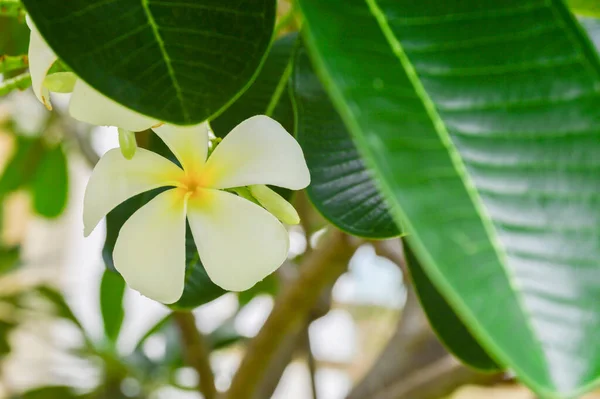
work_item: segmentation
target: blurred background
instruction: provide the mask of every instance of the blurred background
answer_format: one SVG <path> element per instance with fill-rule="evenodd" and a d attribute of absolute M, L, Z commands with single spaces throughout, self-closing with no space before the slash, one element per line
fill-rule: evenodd
<path fill-rule="evenodd" d="M 185 317 L 126 288 L 118 275 L 107 270 L 102 254 L 106 232 L 104 223 L 88 239 L 83 237 L 82 208 L 84 189 L 94 164 L 105 151 L 118 146 L 117 129 L 82 125 L 66 115 L 67 95 L 54 95 L 55 112 L 47 112 L 28 88 L 0 98 L 0 398 L 199 398 L 199 365 L 187 356 Z M 295 399 L 493 398 L 533 399 L 532 395 L 505 375 L 481 374 L 459 365 L 435 338 L 405 278 L 400 239 L 386 242 L 356 242 L 345 272 L 324 294 L 300 329 L 285 338 L 258 389 L 257 398 Z M 228 388 L 246 350 L 246 343 L 256 335 L 274 306 L 274 298 L 298 272 L 290 265 L 286 266 L 252 290 L 239 294 L 229 293 L 193 311 L 200 346 L 206 350 L 218 392 Z M 311 206 L 302 192 L 293 201 L 303 216 L 304 224 L 290 229 L 290 264 L 316 248 L 328 225 Z M 28 31 L 22 20 L 0 17 L 0 55 L 26 54 Z M 286 14 L 290 5 L 281 1 L 280 13 Z M 0 75 L 0 85 L 13 77 Z"/>

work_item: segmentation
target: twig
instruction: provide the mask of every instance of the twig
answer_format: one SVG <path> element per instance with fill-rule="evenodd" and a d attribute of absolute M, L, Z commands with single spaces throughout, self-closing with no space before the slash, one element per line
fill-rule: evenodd
<path fill-rule="evenodd" d="M 309 330 L 306 328 L 305 335 L 306 349 L 307 363 L 310 375 L 310 382 L 312 395 L 312 399 L 318 399 L 318 394 L 316 382 L 316 377 L 317 367 L 316 360 L 313 354 L 310 344 L 310 337 Z"/>
<path fill-rule="evenodd" d="M 208 347 L 203 337 L 196 327 L 194 315 L 190 312 L 173 312 L 174 320 L 180 330 L 182 343 L 184 348 L 184 357 L 188 365 L 194 368 L 197 372 L 199 376 L 199 382 L 198 389 L 205 399 L 215 399 L 217 395 L 214 379 L 214 375 L 210 363 L 210 353 Z"/>
<path fill-rule="evenodd" d="M 0 73 L 4 73 L 15 70 L 27 68 L 29 64 L 28 57 L 27 55 L 12 56 L 6 55 L 0 55 Z"/>
<path fill-rule="evenodd" d="M 245 399 L 252 398 L 258 385 L 265 375 L 266 371 L 271 360 L 276 353 L 279 346 L 288 334 L 298 329 L 318 300 L 323 289 L 334 282 L 346 269 L 348 262 L 355 250 L 355 246 L 351 245 L 344 234 L 338 231 L 333 231 L 325 240 L 319 248 L 307 256 L 300 268 L 300 274 L 296 281 L 284 289 L 277 299 L 273 310 L 257 336 L 250 342 L 245 356 L 232 382 L 231 387 L 225 398 L 232 399 Z"/>
<path fill-rule="evenodd" d="M 3 96 L 7 94 L 16 89 L 23 90 L 31 86 L 31 75 L 27 72 L 13 78 L 5 80 L 0 83 L 0 96 Z"/>
<path fill-rule="evenodd" d="M 20 21 L 24 20 L 26 14 L 25 9 L 20 0 L 0 0 L 0 16 L 15 17 L 19 18 Z"/>

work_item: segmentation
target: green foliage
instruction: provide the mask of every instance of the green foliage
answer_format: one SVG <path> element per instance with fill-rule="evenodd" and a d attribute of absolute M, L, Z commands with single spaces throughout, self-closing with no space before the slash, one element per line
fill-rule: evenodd
<path fill-rule="evenodd" d="M 34 209 L 39 214 L 48 218 L 53 218 L 58 216 L 62 213 L 66 206 L 68 194 L 68 180 L 67 159 L 61 145 L 52 148 L 47 149 L 42 157 L 32 182 L 32 192 Z"/>
<path fill-rule="evenodd" d="M 249 84 L 267 51 L 273 30 L 276 4 L 275 0 L 251 0 L 240 2 L 223 2 L 219 0 L 108 1 L 73 0 L 66 3 L 62 0 L 23 0 L 28 12 L 43 36 L 55 52 L 75 73 L 100 92 L 134 110 L 166 122 L 181 124 L 199 123 L 218 113 Z"/>
<path fill-rule="evenodd" d="M 596 89 L 600 83 L 600 63 L 594 50 L 562 2 L 518 2 L 440 1 L 435 3 L 399 1 L 332 1 L 302 0 L 307 43 L 322 80 L 367 162 L 376 175 L 398 223 L 406 227 L 409 241 L 429 277 L 488 351 L 543 397 L 571 397 L 595 385 L 600 369 L 597 333 L 600 323 L 600 314 L 594 310 L 598 294 L 598 232 L 598 185 L 596 161 L 600 148 L 596 111 L 600 103 Z M 360 30 L 345 29 L 349 26 L 361 26 Z"/>
<path fill-rule="evenodd" d="M 101 280 L 100 289 L 100 305 L 105 335 L 111 343 L 116 343 L 125 315 L 123 305 L 123 301 L 125 289 L 125 283 L 122 277 L 113 271 L 105 270 Z"/>
<path fill-rule="evenodd" d="M 578 15 L 594 17 L 600 17 L 600 3 L 595 0 L 567 0 L 567 3 L 571 10 Z"/>
<path fill-rule="evenodd" d="M 255 115 L 265 114 L 280 122 L 287 131 L 293 132 L 294 122 L 294 116 L 290 97 L 287 88 L 287 84 L 290 76 L 293 51 L 298 41 L 296 33 L 285 36 L 275 41 L 257 78 L 243 95 L 237 99 L 234 103 L 215 119 L 211 121 L 211 126 L 217 137 L 224 137 L 236 126 L 243 121 Z"/>
<path fill-rule="evenodd" d="M 431 282 L 411 249 L 405 244 L 404 249 L 406 262 L 411 274 L 413 284 L 418 295 L 421 304 L 430 322 L 438 337 L 455 356 L 465 363 L 479 370 L 486 371 L 499 371 L 499 366 L 489 356 L 476 340 L 448 303 Z"/>
<path fill-rule="evenodd" d="M 356 236 L 372 238 L 388 238 L 400 235 L 400 231 L 389 214 L 388 207 L 373 180 L 342 121 L 314 73 L 305 50 L 301 47 L 296 55 L 292 85 L 297 116 L 296 129 L 297 138 L 304 151 L 306 159 L 311 175 L 311 184 L 306 190 L 312 202 L 322 215 L 338 228 Z"/>

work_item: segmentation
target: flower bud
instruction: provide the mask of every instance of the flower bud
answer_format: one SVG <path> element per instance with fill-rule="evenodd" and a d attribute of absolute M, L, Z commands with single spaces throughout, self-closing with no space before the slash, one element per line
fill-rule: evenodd
<path fill-rule="evenodd" d="M 276 217 L 282 222 L 289 225 L 299 224 L 300 220 L 298 213 L 292 205 L 277 193 L 265 185 L 252 185 L 248 187 L 253 197 L 268 211 Z"/>
<path fill-rule="evenodd" d="M 136 140 L 135 133 L 130 131 L 119 128 L 118 130 L 119 138 L 119 143 L 122 154 L 125 158 L 129 160 L 133 158 L 136 152 L 137 148 L 137 144 Z"/>
<path fill-rule="evenodd" d="M 56 72 L 45 77 L 43 84 L 49 91 L 57 93 L 70 93 L 73 91 L 75 84 L 77 80 L 77 76 L 72 72 Z"/>

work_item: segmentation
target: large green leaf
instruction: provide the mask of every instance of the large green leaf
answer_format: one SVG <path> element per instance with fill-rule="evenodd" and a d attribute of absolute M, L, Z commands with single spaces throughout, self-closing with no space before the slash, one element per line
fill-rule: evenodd
<path fill-rule="evenodd" d="M 184 293 L 179 301 L 169 306 L 175 309 L 191 309 L 216 299 L 226 292 L 210 280 L 200 260 L 189 226 L 186 230 L 186 268 Z M 132 197 L 118 206 L 109 213 L 106 219 L 107 233 L 102 253 L 104 261 L 109 269 L 115 270 L 112 256 L 120 229 L 133 213 L 167 188 L 160 188 Z M 154 151 L 171 160 L 175 160 L 174 156 L 166 146 L 155 134 L 151 133 L 149 139 L 149 149 Z"/>
<path fill-rule="evenodd" d="M 123 300 L 125 291 L 125 283 L 122 277 L 113 271 L 106 269 L 102 277 L 100 287 L 100 305 L 105 335 L 108 340 L 113 343 L 117 341 L 125 315 L 123 304 Z"/>
<path fill-rule="evenodd" d="M 258 70 L 270 43 L 275 17 L 276 0 L 237 0 L 224 2 L 220 0 L 73 0 L 24 0 L 24 4 L 40 32 L 59 57 L 79 76 L 102 93 L 132 109 L 160 120 L 177 124 L 199 123 L 216 114 L 243 91 Z"/>
<path fill-rule="evenodd" d="M 551 398 L 575 396 L 596 385 L 600 370 L 600 312 L 597 307 L 600 296 L 600 176 L 598 172 L 600 148 L 600 62 L 589 41 L 562 2 L 538 0 L 442 0 L 431 2 L 400 0 L 300 0 L 305 19 L 306 39 L 318 72 L 391 207 L 395 220 L 407 229 L 409 241 L 429 277 L 492 356 L 511 369 L 541 396 Z"/>
<path fill-rule="evenodd" d="M 294 115 L 290 97 L 288 93 L 288 82 L 291 72 L 291 63 L 294 48 L 297 42 L 298 34 L 294 33 L 285 36 L 275 41 L 258 76 L 246 92 L 219 116 L 211 122 L 211 127 L 217 137 L 225 137 L 236 125 L 249 118 L 256 115 L 266 114 L 281 123 L 290 133 L 294 129 Z"/>
<path fill-rule="evenodd" d="M 32 182 L 32 192 L 34 209 L 39 214 L 48 218 L 54 218 L 60 215 L 66 207 L 68 195 L 68 173 L 66 156 L 63 150 L 62 146 L 58 145 L 53 148 L 47 149 L 41 158 Z"/>
<path fill-rule="evenodd" d="M 398 236 L 400 232 L 389 212 L 386 202 L 376 187 L 343 122 L 333 106 L 313 70 L 309 59 L 304 48 L 299 48 L 296 54 L 292 85 L 296 112 L 296 133 L 298 141 L 303 149 L 311 176 L 311 183 L 307 190 L 308 196 L 322 215 L 337 227 L 353 235 L 371 238 L 386 238 Z"/>
<path fill-rule="evenodd" d="M 413 284 L 423 309 L 433 329 L 449 351 L 465 363 L 477 369 L 487 371 L 496 371 L 500 368 L 480 345 L 447 302 L 431 282 L 409 246 L 405 244 L 404 249 L 406 262 L 409 269 Z"/>

